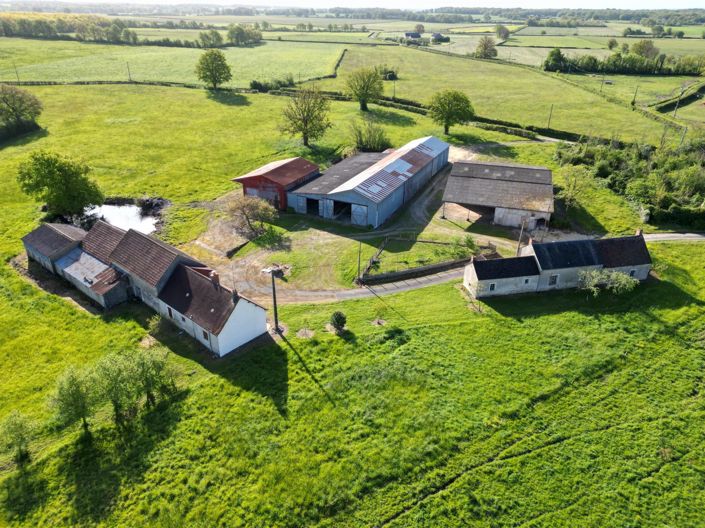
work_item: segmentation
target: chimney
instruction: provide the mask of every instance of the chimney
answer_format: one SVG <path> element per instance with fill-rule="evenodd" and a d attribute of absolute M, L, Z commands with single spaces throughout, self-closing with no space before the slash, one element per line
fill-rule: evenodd
<path fill-rule="evenodd" d="M 636 233 L 635 231 L 635 236 L 642 236 L 643 234 L 643 229 L 641 228 L 637 228 Z"/>
<path fill-rule="evenodd" d="M 533 243 L 533 237 L 530 236 L 528 241 L 528 245 L 532 245 Z"/>
<path fill-rule="evenodd" d="M 220 285 L 220 282 L 219 275 L 216 270 L 212 270 L 209 275 L 210 280 L 211 280 L 216 287 Z"/>

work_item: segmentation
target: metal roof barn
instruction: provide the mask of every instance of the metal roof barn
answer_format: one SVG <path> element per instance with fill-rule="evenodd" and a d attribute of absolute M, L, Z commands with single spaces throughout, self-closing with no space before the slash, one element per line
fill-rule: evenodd
<path fill-rule="evenodd" d="M 242 184 L 244 195 L 255 196 L 265 199 L 281 210 L 286 210 L 288 206 L 287 199 L 287 191 L 305 183 L 319 174 L 319 166 L 301 157 L 297 157 L 271 162 L 249 173 L 231 180 Z"/>
<path fill-rule="evenodd" d="M 375 154 L 380 157 L 372 163 L 373 155 L 363 154 L 344 161 L 339 164 L 343 170 L 336 170 L 336 165 L 321 176 L 289 193 L 289 203 L 299 213 L 316 214 L 325 218 L 339 220 L 357 225 L 378 227 L 388 219 L 437 173 L 447 165 L 449 145 L 434 137 L 430 136 L 415 140 L 388 154 Z"/>

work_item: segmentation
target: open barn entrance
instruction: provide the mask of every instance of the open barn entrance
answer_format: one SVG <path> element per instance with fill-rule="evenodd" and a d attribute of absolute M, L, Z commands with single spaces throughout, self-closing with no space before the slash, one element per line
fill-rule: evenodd
<path fill-rule="evenodd" d="M 307 214 L 316 216 L 320 216 L 319 204 L 319 200 L 308 198 L 306 200 L 306 210 Z"/>
<path fill-rule="evenodd" d="M 333 201 L 333 218 L 338 221 L 349 223 L 351 222 L 352 205 L 349 203 L 337 201 Z"/>

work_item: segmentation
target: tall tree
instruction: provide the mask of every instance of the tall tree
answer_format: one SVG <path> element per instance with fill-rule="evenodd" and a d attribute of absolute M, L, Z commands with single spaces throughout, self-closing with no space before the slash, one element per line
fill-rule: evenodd
<path fill-rule="evenodd" d="M 609 50 L 613 50 L 617 48 L 619 44 L 618 45 L 618 41 L 614 38 L 610 38 L 607 43 L 608 47 Z"/>
<path fill-rule="evenodd" d="M 448 135 L 450 126 L 460 124 L 464 124 L 472 120 L 475 114 L 469 99 L 465 94 L 456 90 L 447 90 L 436 93 L 432 98 L 429 107 L 429 115 L 434 122 L 443 126 L 445 135 Z"/>
<path fill-rule="evenodd" d="M 650 59 L 655 59 L 659 54 L 660 50 L 655 46 L 653 40 L 643 39 L 631 45 L 631 52 L 642 57 Z"/>
<path fill-rule="evenodd" d="M 167 359 L 165 354 L 159 354 L 150 350 L 146 350 L 136 354 L 134 358 L 136 378 L 138 384 L 146 399 L 146 403 L 148 407 L 153 407 L 156 403 L 156 398 L 158 394 L 164 396 L 173 393 L 175 389 L 175 385 L 173 377 L 167 365 Z"/>
<path fill-rule="evenodd" d="M 506 26 L 499 24 L 495 27 L 495 33 L 498 39 L 503 40 L 507 40 L 510 36 L 510 32 L 509 30 Z"/>
<path fill-rule="evenodd" d="M 221 50 L 211 49 L 204 52 L 199 59 L 196 68 L 196 73 L 198 78 L 215 90 L 220 85 L 232 79 L 232 73 L 225 56 Z"/>
<path fill-rule="evenodd" d="M 246 36 L 245 27 L 240 24 L 231 24 L 228 28 L 227 34 L 229 42 L 236 46 L 240 46 L 244 44 L 246 40 Z"/>
<path fill-rule="evenodd" d="M 38 98 L 29 92 L 13 86 L 2 84 L 0 87 L 0 124 L 16 130 L 22 129 L 27 124 L 35 123 L 42 110 L 42 105 Z"/>
<path fill-rule="evenodd" d="M 200 32 L 199 36 L 199 40 L 202 47 L 207 48 L 219 47 L 223 45 L 223 39 L 222 34 L 217 30 L 213 29 L 208 31 Z"/>
<path fill-rule="evenodd" d="M 131 358 L 124 354 L 112 353 L 103 357 L 96 366 L 96 381 L 102 398 L 110 403 L 113 409 L 113 419 L 116 426 L 121 429 L 136 415 L 138 406 L 138 399 L 140 395 L 140 389 L 136 377 L 136 368 Z"/>
<path fill-rule="evenodd" d="M 424 25 L 419 23 L 415 25 L 415 32 L 421 34 L 425 33 L 425 27 Z"/>
<path fill-rule="evenodd" d="M 89 168 L 86 164 L 79 162 L 58 154 L 46 151 L 39 151 L 31 154 L 29 159 L 20 164 L 17 180 L 23 192 L 46 204 L 48 212 L 52 214 L 71 215 L 82 214 L 87 206 L 103 204 L 104 196 L 94 181 L 88 178 Z"/>
<path fill-rule="evenodd" d="M 80 422 L 86 435 L 89 430 L 88 419 L 92 416 L 97 399 L 93 389 L 94 385 L 93 381 L 87 372 L 79 370 L 74 367 L 69 367 L 58 380 L 55 391 L 51 401 L 57 420 L 61 425 L 66 426 Z"/>
<path fill-rule="evenodd" d="M 475 52 L 475 56 L 478 58 L 487 59 L 491 59 L 497 57 L 497 51 L 494 39 L 488 36 L 482 36 L 478 42 Z"/>
<path fill-rule="evenodd" d="M 300 89 L 283 110 L 284 121 L 282 125 L 282 131 L 291 135 L 302 135 L 303 144 L 308 147 L 310 141 L 318 139 L 332 126 L 328 117 L 330 105 L 317 88 Z"/>
<path fill-rule="evenodd" d="M 360 111 L 369 111 L 368 103 L 379 99 L 383 93 L 383 83 L 379 74 L 375 68 L 361 68 L 351 73 L 346 82 L 346 91 L 354 100 L 359 101 Z"/>

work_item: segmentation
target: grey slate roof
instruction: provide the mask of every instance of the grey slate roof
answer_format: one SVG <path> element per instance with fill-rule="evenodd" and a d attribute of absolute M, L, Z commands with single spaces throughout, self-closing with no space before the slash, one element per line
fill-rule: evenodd
<path fill-rule="evenodd" d="M 86 233 L 84 230 L 75 226 L 64 224 L 46 223 L 41 225 L 26 235 L 22 239 L 23 243 L 31 246 L 40 253 L 50 258 L 54 256 L 59 255 L 67 251 L 74 246 L 85 237 Z"/>
<path fill-rule="evenodd" d="M 533 249 L 542 270 L 560 269 L 567 268 L 591 266 L 599 266 L 601 262 L 594 242 L 594 240 L 583 240 L 563 241 L 547 243 L 533 243 Z"/>
<path fill-rule="evenodd" d="M 602 265 L 607 268 L 625 267 L 629 266 L 651 264 L 651 258 L 642 235 L 592 240 L 591 239 L 531 244 L 542 270 Z"/>
<path fill-rule="evenodd" d="M 458 162 L 454 164 L 446 185 L 443 201 L 468 205 L 495 207 L 542 212 L 554 212 L 553 191 L 551 171 L 545 168 L 520 165 L 512 165 L 489 163 Z"/>
<path fill-rule="evenodd" d="M 477 276 L 479 280 L 484 280 L 503 279 L 519 277 L 537 276 L 540 274 L 535 256 L 525 256 L 523 257 L 518 257 L 482 260 L 473 260 L 473 265 Z"/>
<path fill-rule="evenodd" d="M 361 153 L 343 160 L 333 165 L 322 173 L 321 175 L 307 182 L 293 191 L 294 193 L 307 194 L 327 194 L 331 191 L 354 177 L 387 156 L 385 153 Z"/>
<path fill-rule="evenodd" d="M 607 268 L 613 268 L 651 264 L 652 261 L 643 236 L 641 235 L 623 237 L 599 239 L 594 241 L 602 264 Z"/>
<path fill-rule="evenodd" d="M 221 331 L 235 307 L 239 299 L 237 295 L 190 267 L 180 264 L 175 269 L 159 295 L 159 299 L 203 328 L 216 335 Z"/>

